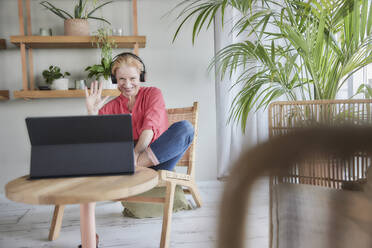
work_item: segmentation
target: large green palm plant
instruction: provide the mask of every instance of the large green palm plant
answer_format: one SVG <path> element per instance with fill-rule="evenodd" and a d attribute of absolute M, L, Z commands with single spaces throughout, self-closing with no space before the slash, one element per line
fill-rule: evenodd
<path fill-rule="evenodd" d="M 312 1 L 298 0 L 285 0 L 276 2 L 268 0 L 184 0 L 176 8 L 183 8 L 178 17 L 182 21 L 175 34 L 174 39 L 178 36 L 183 25 L 188 21 L 193 21 L 193 32 L 192 37 L 193 43 L 198 34 L 204 27 L 208 29 L 217 12 L 221 10 L 222 22 L 224 22 L 225 12 L 228 6 L 238 10 L 241 14 L 231 31 L 237 35 L 246 37 L 245 41 L 232 44 L 219 51 L 209 67 L 216 67 L 222 78 L 226 75 L 232 77 L 239 67 L 245 68 L 236 81 L 242 88 L 233 101 L 230 118 L 241 122 L 244 131 L 247 118 L 249 112 L 263 107 L 282 96 L 292 100 L 334 99 L 341 87 L 350 76 L 363 67 L 372 62 L 372 5 L 370 0 L 316 0 Z M 257 60 L 256 67 L 247 67 L 247 61 Z M 247 38 L 254 34 L 257 40 L 253 43 Z"/>

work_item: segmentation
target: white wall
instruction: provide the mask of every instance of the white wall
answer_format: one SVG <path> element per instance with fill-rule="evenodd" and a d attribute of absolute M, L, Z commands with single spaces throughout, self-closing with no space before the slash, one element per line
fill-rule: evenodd
<path fill-rule="evenodd" d="M 147 47 L 140 50 L 140 55 L 146 63 L 148 81 L 145 85 L 159 87 L 163 93 L 167 107 L 179 107 L 191 105 L 193 101 L 199 101 L 200 105 L 199 120 L 199 135 L 197 144 L 196 163 L 196 174 L 197 180 L 212 180 L 217 178 L 216 153 L 215 93 L 213 73 L 208 74 L 206 69 L 213 55 L 213 31 L 202 33 L 193 47 L 191 43 L 191 26 L 187 26 L 175 43 L 171 44 L 172 36 L 177 27 L 175 20 L 176 12 L 170 15 L 165 15 L 181 0 L 139 0 L 138 5 L 139 15 L 138 19 L 140 35 L 147 35 Z M 30 156 L 30 145 L 24 119 L 31 116 L 45 116 L 78 115 L 85 114 L 84 99 L 42 99 L 30 100 L 16 99 L 12 97 L 10 101 L 0 102 L 0 193 L 4 193 L 4 186 L 10 180 L 28 173 Z M 9 36 L 19 34 L 17 1 L 11 0 L 0 0 L 0 37 L 7 39 L 8 50 L 0 50 L 0 89 L 8 89 L 12 92 L 21 89 L 22 85 L 21 64 L 19 49 L 9 43 Z M 36 81 L 42 80 L 41 72 L 51 64 L 59 66 L 72 74 L 71 80 L 86 76 L 82 69 L 99 61 L 99 49 L 34 49 L 34 70 Z M 40 27 L 52 27 L 54 35 L 63 35 L 63 20 L 43 9 L 38 0 L 31 0 L 32 30 L 36 35 Z M 124 34 L 132 33 L 131 22 L 131 2 L 127 0 L 120 0 L 106 7 L 101 13 L 116 27 L 124 27 Z M 72 10 L 72 0 L 55 0 L 51 2 L 65 9 Z M 92 22 L 92 30 L 96 29 L 98 23 Z M 114 54 L 122 52 L 119 48 Z"/>

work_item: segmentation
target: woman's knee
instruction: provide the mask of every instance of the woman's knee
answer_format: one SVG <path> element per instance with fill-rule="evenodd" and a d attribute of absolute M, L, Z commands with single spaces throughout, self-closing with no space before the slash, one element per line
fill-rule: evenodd
<path fill-rule="evenodd" d="M 185 135 L 193 137 L 194 133 L 194 128 L 192 124 L 187 120 L 183 120 L 178 122 L 177 122 L 173 124 L 180 132 L 181 133 Z"/>

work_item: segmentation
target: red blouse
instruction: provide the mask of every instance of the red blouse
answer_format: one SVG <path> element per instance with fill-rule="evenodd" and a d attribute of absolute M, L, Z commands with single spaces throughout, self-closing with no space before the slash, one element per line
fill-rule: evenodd
<path fill-rule="evenodd" d="M 140 87 L 135 102 L 131 112 L 128 108 L 128 103 L 129 99 L 122 95 L 122 94 L 106 104 L 99 110 L 99 115 L 122 114 L 132 114 L 133 139 L 138 140 L 143 130 L 151 129 L 154 133 L 151 143 L 155 141 L 162 133 L 168 129 L 168 119 L 164 101 L 161 91 L 157 88 L 153 87 Z"/>

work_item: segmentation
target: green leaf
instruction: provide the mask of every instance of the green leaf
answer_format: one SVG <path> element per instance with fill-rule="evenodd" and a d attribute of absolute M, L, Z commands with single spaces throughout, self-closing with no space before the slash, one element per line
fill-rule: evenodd
<path fill-rule="evenodd" d="M 79 7 L 79 5 L 76 5 L 74 9 L 74 18 L 75 18 L 81 19 L 81 15 L 80 12 L 81 14 Z"/>
<path fill-rule="evenodd" d="M 183 26 L 189 19 L 190 18 L 195 14 L 201 10 L 204 10 L 205 6 L 198 6 L 198 8 L 197 8 L 187 15 L 178 27 L 173 37 L 172 43 L 173 42 L 174 42 L 179 32 Z M 194 35 L 192 36 L 193 38 L 194 40 Z"/>
<path fill-rule="evenodd" d="M 63 19 L 67 19 L 67 18 L 64 14 L 57 10 L 59 9 L 57 8 L 48 2 L 46 1 L 42 1 L 44 2 L 39 3 L 47 9 L 50 10 L 50 11 Z"/>
<path fill-rule="evenodd" d="M 96 72 L 92 71 L 88 74 L 88 78 L 92 78 L 95 74 L 96 76 Z"/>
<path fill-rule="evenodd" d="M 107 2 L 102 4 L 97 7 L 87 14 L 87 18 L 92 18 L 91 15 L 96 11 L 104 6 L 113 2 L 114 1 L 109 1 Z"/>
<path fill-rule="evenodd" d="M 369 12 L 367 24 L 367 35 L 371 35 L 372 21 L 372 3 L 369 3 Z M 367 9 L 367 6 L 366 7 Z"/>
<path fill-rule="evenodd" d="M 365 84 L 361 84 L 357 90 L 355 95 L 359 94 L 363 94 L 365 98 L 369 99 L 372 98 L 372 87 L 369 85 Z"/>
<path fill-rule="evenodd" d="M 363 0 L 362 7 L 361 21 L 360 30 L 360 39 L 361 41 L 364 40 L 364 36 L 365 36 L 367 30 L 366 25 L 367 21 L 368 5 L 368 0 Z"/>
<path fill-rule="evenodd" d="M 111 66 L 111 61 L 107 60 L 109 59 L 103 58 L 102 58 L 101 62 L 104 68 L 110 68 Z"/>
<path fill-rule="evenodd" d="M 103 21 L 111 25 L 112 24 L 108 21 L 102 18 L 94 17 L 90 16 L 87 18 L 94 19 L 98 20 Z"/>
<path fill-rule="evenodd" d="M 360 21 L 361 13 L 359 1 L 361 0 L 355 0 L 354 5 L 354 15 L 353 13 L 354 25 L 353 29 L 354 37 L 354 46 L 357 47 L 360 39 L 359 40 L 360 30 Z"/>

